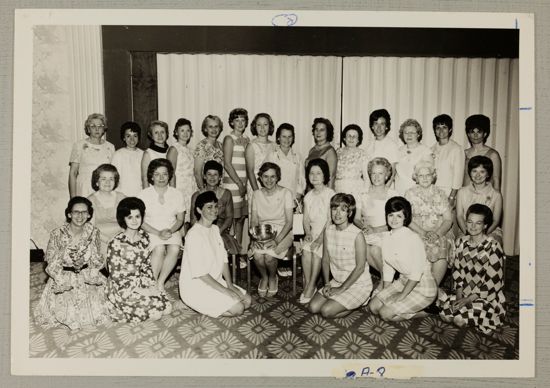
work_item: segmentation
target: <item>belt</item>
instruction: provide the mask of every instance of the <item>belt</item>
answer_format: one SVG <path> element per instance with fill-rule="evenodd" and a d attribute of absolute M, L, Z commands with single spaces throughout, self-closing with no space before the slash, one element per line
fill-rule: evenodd
<path fill-rule="evenodd" d="M 74 273 L 78 273 L 84 269 L 88 267 L 88 264 L 84 264 L 82 267 L 78 268 L 73 267 L 63 266 L 63 270 L 66 271 L 72 272 Z"/>

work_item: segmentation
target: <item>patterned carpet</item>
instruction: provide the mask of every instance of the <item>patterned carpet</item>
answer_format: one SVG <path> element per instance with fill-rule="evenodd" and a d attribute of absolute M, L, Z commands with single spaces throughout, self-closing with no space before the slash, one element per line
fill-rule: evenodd
<path fill-rule="evenodd" d="M 168 290 L 175 300 L 173 312 L 159 321 L 136 324 L 112 323 L 101 327 L 72 332 L 61 327 L 44 330 L 30 321 L 30 357 L 159 358 L 223 358 L 326 359 L 330 358 L 375 359 L 517 359 L 519 346 L 518 311 L 518 257 L 508 258 L 506 274 L 507 317 L 505 326 L 488 336 L 473 329 L 460 329 L 433 316 L 399 323 L 387 323 L 372 315 L 364 307 L 341 319 L 327 320 L 317 315 L 312 315 L 292 296 L 290 280 L 281 280 L 277 296 L 273 298 L 261 298 L 253 291 L 253 305 L 243 316 L 236 318 L 223 318 L 215 319 L 203 316 L 186 307 L 177 297 L 177 272 L 169 279 Z M 42 263 L 31 263 L 31 310 L 38 301 L 46 279 Z M 258 279 L 253 277 L 252 284 L 257 284 Z M 299 281 L 298 294 L 302 289 Z"/>

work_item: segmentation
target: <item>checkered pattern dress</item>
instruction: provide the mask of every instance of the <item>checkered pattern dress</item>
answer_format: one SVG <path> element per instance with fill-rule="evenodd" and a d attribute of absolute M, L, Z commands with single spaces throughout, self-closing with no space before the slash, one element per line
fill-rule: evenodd
<path fill-rule="evenodd" d="M 470 245 L 469 236 L 462 236 L 456 240 L 456 250 L 454 258 L 454 268 L 453 272 L 454 290 L 462 288 L 464 297 L 474 294 L 480 296 L 470 305 L 464 306 L 456 312 L 451 306 L 456 299 L 456 294 L 449 295 L 441 291 L 438 300 L 438 305 L 442 308 L 441 317 L 448 322 L 458 315 L 484 333 L 488 333 L 502 325 L 505 314 L 504 304 L 505 298 L 503 291 L 504 282 L 503 277 L 503 262 L 505 257 L 499 242 L 489 236 L 478 245 Z"/>
<path fill-rule="evenodd" d="M 358 234 L 362 235 L 362 231 L 353 224 L 349 224 L 347 228 L 341 231 L 337 230 L 335 225 L 331 224 L 327 228 L 325 232 L 327 241 L 327 248 L 330 259 L 330 270 L 333 278 L 330 282 L 332 287 L 339 287 L 344 283 L 356 266 L 355 251 L 355 240 Z M 372 290 L 372 282 L 369 270 L 369 265 L 365 262 L 365 267 L 363 272 L 353 285 L 348 290 L 329 298 L 343 305 L 346 309 L 351 310 L 361 306 L 367 302 Z"/>

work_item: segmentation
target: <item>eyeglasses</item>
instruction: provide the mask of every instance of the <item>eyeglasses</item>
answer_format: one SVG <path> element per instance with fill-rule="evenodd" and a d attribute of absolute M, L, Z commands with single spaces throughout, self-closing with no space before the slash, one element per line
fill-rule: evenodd
<path fill-rule="evenodd" d="M 89 128 L 94 129 L 101 129 L 105 128 L 105 125 L 101 124 L 102 125 L 89 125 Z"/>
<path fill-rule="evenodd" d="M 87 210 L 85 211 L 71 211 L 71 214 L 74 216 L 83 215 L 87 215 L 90 213 Z"/>

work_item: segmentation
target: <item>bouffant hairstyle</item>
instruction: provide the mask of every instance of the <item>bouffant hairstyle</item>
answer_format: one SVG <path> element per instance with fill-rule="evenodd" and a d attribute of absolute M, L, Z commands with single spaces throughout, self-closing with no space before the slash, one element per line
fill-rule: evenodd
<path fill-rule="evenodd" d="M 102 164 L 96 168 L 92 173 L 91 183 L 92 187 L 95 191 L 99 191 L 99 180 L 101 172 L 110 172 L 114 174 L 115 184 L 113 190 L 117 188 L 120 180 L 120 176 L 118 171 L 114 165 L 110 164 Z"/>
<path fill-rule="evenodd" d="M 207 127 L 208 120 L 212 120 L 216 122 L 218 125 L 219 131 L 217 136 L 219 137 L 223 130 L 223 123 L 219 117 L 215 115 L 207 115 L 203 120 L 201 126 L 201 130 L 202 134 L 206 137 L 208 136 Z"/>
<path fill-rule="evenodd" d="M 174 127 L 173 133 L 173 137 L 177 140 L 179 140 L 179 137 L 178 132 L 179 128 L 185 125 L 188 125 L 190 130 L 190 136 L 188 140 L 187 141 L 188 144 L 193 134 L 193 131 L 191 121 L 185 118 L 179 118 L 176 123 Z"/>
<path fill-rule="evenodd" d="M 120 201 L 117 207 L 116 212 L 116 218 L 118 223 L 121 228 L 126 229 L 127 225 L 125 219 L 127 217 L 130 215 L 132 210 L 138 210 L 142 218 L 141 223 L 142 225 L 144 220 L 145 212 L 145 206 L 144 202 L 140 199 L 136 197 L 126 197 Z"/>
<path fill-rule="evenodd" d="M 277 178 L 278 183 L 281 179 L 281 171 L 280 167 L 276 164 L 271 162 L 264 162 L 260 167 L 258 173 L 258 178 L 261 184 L 263 185 L 263 183 L 261 179 L 261 176 L 267 171 L 271 169 L 275 170 Z"/>
<path fill-rule="evenodd" d="M 344 129 L 341 136 L 343 144 L 344 143 L 347 147 L 347 144 L 345 138 L 348 131 L 353 130 L 357 131 L 358 135 L 358 142 L 357 146 L 361 145 L 363 138 L 363 132 L 359 125 L 355 124 L 348 124 Z"/>
<path fill-rule="evenodd" d="M 484 138 L 484 142 L 486 141 L 490 133 L 490 120 L 487 116 L 480 114 L 476 114 L 468 117 L 465 122 L 465 130 L 467 134 L 477 128 L 479 130 L 483 132 Z"/>
<path fill-rule="evenodd" d="M 250 129 L 253 136 L 258 136 L 258 133 L 256 127 L 257 121 L 261 118 L 263 118 L 267 119 L 269 127 L 268 136 L 270 136 L 274 133 L 275 129 L 274 123 L 271 117 L 268 113 L 260 113 L 256 114 L 252 121 Z"/>
<path fill-rule="evenodd" d="M 470 206 L 467 210 L 466 215 L 466 220 L 470 214 L 474 214 L 481 215 L 484 217 L 484 221 L 485 229 L 493 223 L 493 213 L 489 207 L 485 205 L 477 203 L 475 203 Z"/>
<path fill-rule="evenodd" d="M 85 121 L 84 126 L 85 132 L 88 137 L 90 135 L 89 126 L 91 125 L 91 121 L 95 119 L 97 119 L 101 120 L 104 127 L 104 131 L 108 130 L 107 129 L 107 120 L 106 116 L 100 113 L 93 113 L 89 115 Z"/>
<path fill-rule="evenodd" d="M 412 220 L 412 214 L 411 205 L 409 201 L 403 197 L 399 196 L 396 196 L 391 198 L 386 202 L 385 207 L 386 222 L 387 222 L 387 218 L 389 214 L 401 211 L 403 211 L 404 216 L 404 226 L 408 226 Z"/>
<path fill-rule="evenodd" d="M 248 126 L 249 119 L 247 110 L 243 108 L 236 108 L 232 110 L 231 110 L 229 114 L 228 122 L 231 128 L 234 128 L 233 123 L 234 120 L 239 117 L 243 117 L 245 120 L 245 127 Z"/>
<path fill-rule="evenodd" d="M 418 172 L 423 168 L 427 168 L 433 176 L 432 179 L 432 184 L 434 184 L 435 183 L 437 179 L 436 170 L 433 162 L 426 160 L 422 160 L 417 163 L 414 166 L 412 177 L 413 181 L 417 182 L 418 184 L 417 176 Z"/>
<path fill-rule="evenodd" d="M 292 134 L 292 141 L 291 146 L 294 145 L 295 141 L 295 130 L 294 126 L 288 123 L 283 123 L 277 128 L 275 138 L 276 136 L 276 144 L 280 144 L 280 142 L 279 138 L 283 130 L 287 130 L 291 132 Z"/>
<path fill-rule="evenodd" d="M 150 124 L 148 128 L 147 134 L 150 141 L 154 142 L 153 138 L 152 137 L 152 131 L 155 126 L 159 126 L 163 128 L 165 132 L 165 138 L 166 136 L 165 143 L 168 138 L 169 134 L 169 128 L 167 123 L 163 121 L 157 120 L 153 120 Z"/>
<path fill-rule="evenodd" d="M 147 172 L 147 180 L 149 184 L 153 185 L 153 176 L 156 170 L 161 167 L 165 167 L 167 169 L 169 177 L 168 178 L 169 182 L 173 177 L 174 171 L 174 169 L 171 163 L 168 159 L 162 158 L 158 158 L 160 159 L 155 159 L 151 161 L 148 167 Z"/>
<path fill-rule="evenodd" d="M 381 117 L 385 119 L 386 123 L 386 134 L 390 131 L 391 127 L 391 118 L 389 112 L 385 109 L 377 109 L 379 110 L 375 110 L 370 114 L 369 119 L 369 128 L 371 128 L 371 132 L 375 122 Z"/>
<path fill-rule="evenodd" d="M 411 126 L 415 128 L 417 133 L 419 143 L 422 139 L 422 128 L 420 124 L 417 120 L 413 119 L 406 119 L 401 125 L 399 131 L 399 137 L 403 143 L 405 143 L 404 136 L 403 131 L 404 133 L 405 128 Z"/>
<path fill-rule="evenodd" d="M 438 125 L 445 125 L 449 130 L 449 138 L 452 134 L 453 130 L 453 121 L 451 117 L 449 115 L 445 114 L 440 114 L 433 119 L 432 124 L 435 135 L 435 130 Z"/>
<path fill-rule="evenodd" d="M 221 178 L 223 171 L 223 166 L 218 162 L 214 160 L 208 160 L 210 161 L 206 161 L 203 167 L 203 174 L 205 174 L 210 170 L 214 170 L 218 172 Z"/>
<path fill-rule="evenodd" d="M 331 198 L 330 203 L 330 208 L 331 210 L 338 207 L 342 204 L 347 208 L 348 218 L 349 223 L 353 222 L 356 212 L 356 203 L 355 199 L 352 194 L 341 193 L 337 193 Z"/>
<path fill-rule="evenodd" d="M 73 208 L 76 204 L 84 204 L 87 206 L 88 214 L 88 222 L 93 216 L 94 210 L 92 204 L 92 202 L 88 199 L 84 197 L 79 196 L 75 196 L 69 200 L 68 204 L 65 210 L 65 218 L 68 223 L 71 221 L 70 213 L 72 212 Z"/>
<path fill-rule="evenodd" d="M 128 121 L 124 123 L 123 123 L 120 128 L 120 137 L 123 142 L 124 142 L 124 138 L 127 130 L 130 130 L 131 133 L 136 133 L 138 137 L 138 143 L 141 138 L 141 128 L 138 123 L 137 123 L 133 121 Z"/>
<path fill-rule="evenodd" d="M 334 136 L 334 127 L 331 122 L 327 119 L 322 117 L 319 117 L 314 119 L 312 126 L 312 134 L 314 134 L 317 124 L 323 124 L 326 126 L 327 132 L 327 141 L 330 142 L 333 140 Z"/>
<path fill-rule="evenodd" d="M 386 168 L 386 175 L 385 182 L 387 183 L 391 176 L 393 171 L 392 165 L 391 164 L 386 158 L 382 157 L 375 157 L 369 161 L 367 167 L 367 171 L 369 175 L 369 179 L 371 174 L 374 167 L 377 166 L 382 166 Z"/>
<path fill-rule="evenodd" d="M 490 181 L 492 179 L 493 171 L 493 162 L 488 156 L 478 155 L 471 158 L 468 162 L 468 166 L 467 167 L 468 171 L 468 175 L 471 179 L 471 171 L 475 168 L 482 166 L 487 172 L 487 176 L 486 181 Z"/>
<path fill-rule="evenodd" d="M 213 191 L 207 191 L 198 195 L 195 201 L 194 209 L 193 210 L 196 218 L 198 221 L 201 217 L 201 214 L 199 213 L 197 209 L 198 209 L 202 210 L 205 204 L 210 203 L 218 203 L 218 199 Z"/>
<path fill-rule="evenodd" d="M 318 158 L 316 159 L 312 159 L 308 164 L 306 167 L 306 172 L 305 172 L 308 185 L 312 186 L 312 185 L 309 178 L 309 174 L 311 170 L 314 166 L 316 166 L 320 168 L 323 174 L 323 181 L 326 186 L 329 183 L 330 177 L 329 167 L 327 162 L 323 159 Z"/>

